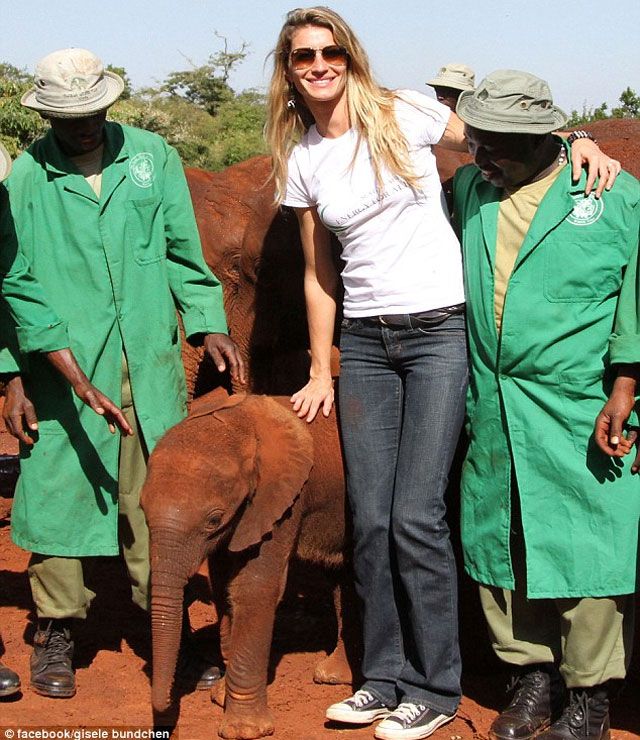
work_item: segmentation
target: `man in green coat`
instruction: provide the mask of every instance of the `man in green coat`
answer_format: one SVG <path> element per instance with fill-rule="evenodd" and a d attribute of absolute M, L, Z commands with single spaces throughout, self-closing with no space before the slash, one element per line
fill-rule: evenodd
<path fill-rule="evenodd" d="M 12 512 L 13 542 L 33 553 L 28 572 L 38 618 L 30 685 L 42 695 L 66 697 L 76 693 L 72 665 L 71 618 L 84 618 L 93 594 L 83 583 L 82 557 L 124 554 L 135 602 L 146 609 L 149 595 L 148 533 L 139 500 L 148 455 L 161 435 L 186 414 L 186 392 L 176 308 L 190 342 L 203 344 L 220 371 L 229 366 L 233 376 L 242 379 L 244 372 L 238 349 L 228 336 L 220 285 L 204 263 L 188 188 L 178 154 L 156 134 L 106 121 L 106 110 L 124 90 L 121 78 L 107 71 L 96 56 L 84 49 L 65 49 L 46 56 L 36 67 L 35 86 L 21 102 L 50 120 L 51 130 L 16 160 L 2 205 L 3 295 L 14 321 L 3 328 L 10 355 L 1 368 L 16 370 L 7 387 L 5 415 L 10 430 L 21 440 L 21 471 Z M 133 435 L 120 437 L 112 435 L 104 422 L 71 393 L 49 361 L 70 346 L 91 383 L 120 404 Z M 207 687 L 216 676 L 209 671 L 200 687 Z M 62 359 L 56 366 L 68 372 Z"/>
<path fill-rule="evenodd" d="M 640 345 L 628 346 L 611 331 L 623 281 L 632 282 L 637 260 L 640 186 L 634 177 L 622 172 L 613 190 L 600 199 L 584 195 L 584 182 L 572 183 L 565 144 L 550 133 L 566 123 L 566 116 L 554 105 L 546 82 L 525 73 L 506 70 L 489 75 L 474 92 L 462 93 L 457 106 L 475 163 L 458 171 L 454 181 L 454 210 L 462 241 L 468 306 L 468 329 L 471 371 L 468 410 L 470 443 L 462 480 L 462 533 L 466 569 L 478 583 L 495 653 L 514 670 L 512 703 L 492 724 L 491 735 L 502 740 L 524 740 L 535 735 L 546 740 L 609 737 L 608 690 L 611 681 L 624 678 L 630 654 L 640 499 L 629 466 L 605 456 L 594 443 L 593 424 L 617 373 L 624 379 L 629 373 L 628 363 L 640 360 Z M 622 438 L 619 443 L 628 450 L 630 440 Z"/>
<path fill-rule="evenodd" d="M 12 695 L 20 691 L 21 684 L 19 676 L 12 670 L 0 662 L 0 697 Z M 9 154 L 0 142 L 0 183 L 5 180 L 11 170 L 11 160 Z M 0 643 L 2 642 L 0 635 Z"/>

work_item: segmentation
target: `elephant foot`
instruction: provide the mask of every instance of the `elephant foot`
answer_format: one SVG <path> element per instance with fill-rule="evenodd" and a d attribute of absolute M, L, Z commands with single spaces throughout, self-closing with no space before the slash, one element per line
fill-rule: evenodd
<path fill-rule="evenodd" d="M 344 651 L 341 647 L 337 647 L 332 653 L 317 663 L 315 669 L 313 679 L 315 683 L 337 685 L 346 684 L 350 685 L 353 681 L 353 675 Z"/>
<path fill-rule="evenodd" d="M 274 732 L 274 726 L 272 717 L 270 712 L 266 709 L 260 712 L 251 713 L 247 711 L 243 716 L 226 711 L 219 729 L 218 733 L 220 737 L 229 739 L 246 740 L 251 740 L 272 735 Z"/>
<path fill-rule="evenodd" d="M 220 707 L 224 707 L 225 703 L 226 688 L 225 681 L 224 677 L 221 677 L 211 688 L 210 698 L 212 703 L 214 703 Z"/>

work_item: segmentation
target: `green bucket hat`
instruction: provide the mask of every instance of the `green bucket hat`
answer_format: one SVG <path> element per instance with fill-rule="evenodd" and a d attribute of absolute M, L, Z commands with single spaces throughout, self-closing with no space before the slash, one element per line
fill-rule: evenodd
<path fill-rule="evenodd" d="M 2 182 L 9 174 L 11 170 L 11 159 L 9 154 L 3 145 L 0 142 L 0 182 Z"/>
<path fill-rule="evenodd" d="M 490 74 L 483 80 L 475 91 L 463 92 L 458 100 L 456 112 L 462 120 L 475 128 L 483 130 L 504 133 L 521 133 L 542 134 L 549 133 L 562 127 L 567 121 L 568 117 L 561 109 L 554 105 L 548 84 L 543 80 L 528 73 L 514 70 L 500 70 Z"/>

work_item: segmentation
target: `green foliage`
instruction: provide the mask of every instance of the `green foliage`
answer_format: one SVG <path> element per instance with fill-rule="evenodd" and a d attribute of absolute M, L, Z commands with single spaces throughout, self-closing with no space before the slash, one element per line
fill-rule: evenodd
<path fill-rule="evenodd" d="M 181 97 L 212 115 L 216 115 L 221 104 L 233 97 L 233 90 L 220 78 L 215 76 L 212 65 L 208 64 L 188 71 L 174 72 L 169 75 L 162 89 L 175 97 Z"/>
<path fill-rule="evenodd" d="M 0 62 L 0 78 L 9 82 L 13 82 L 20 85 L 30 85 L 32 80 L 31 75 L 26 70 L 18 68 L 11 64 L 3 62 Z"/>
<path fill-rule="evenodd" d="M 619 118 L 636 118 L 640 117 L 640 97 L 628 86 L 621 94 L 619 100 L 622 106 L 612 109 L 612 117 Z"/>
<path fill-rule="evenodd" d="M 228 51 L 227 39 L 216 33 L 224 42 L 224 50 L 210 55 L 206 64 L 197 66 L 189 59 L 192 69 L 170 73 L 160 90 L 174 97 L 181 97 L 201 108 L 214 117 L 219 111 L 221 105 L 233 99 L 234 93 L 229 84 L 229 78 L 233 68 L 247 56 L 247 44 L 243 43 L 238 51 Z"/>
<path fill-rule="evenodd" d="M 610 115 L 607 113 L 608 109 L 608 104 L 604 102 L 596 108 L 587 108 L 585 104 L 580 114 L 577 110 L 573 110 L 567 125 L 570 127 L 575 127 L 587 123 L 608 118 L 636 118 L 640 117 L 640 97 L 628 86 L 621 94 L 619 98 L 621 106 L 612 108 Z"/>
<path fill-rule="evenodd" d="M 125 80 L 125 92 L 109 112 L 109 119 L 158 133 L 177 149 L 185 165 L 217 170 L 264 152 L 265 146 L 262 135 L 265 117 L 265 97 L 254 89 L 236 94 L 228 83 L 234 68 L 247 56 L 247 45 L 243 43 L 237 51 L 230 51 L 224 38 L 224 50 L 210 56 L 206 64 L 186 71 L 172 72 L 160 88 L 133 91 L 125 67 L 107 65 L 107 69 L 120 75 Z M 36 113 L 20 106 L 20 98 L 33 82 L 30 75 L 8 63 L 0 63 L 0 137 L 12 156 L 16 156 L 47 130 L 48 124 Z"/>
<path fill-rule="evenodd" d="M 213 169 L 218 169 L 244 160 L 257 154 L 265 153 L 266 147 L 262 133 L 265 121 L 265 103 L 264 96 L 256 90 L 247 90 L 219 106 L 218 115 L 214 118 L 215 142 L 215 148 L 218 161 Z"/>
<path fill-rule="evenodd" d="M 32 79 L 25 71 L 19 69 L 8 63 L 0 63 L 0 138 L 12 157 L 15 157 L 46 131 L 48 124 L 35 112 L 25 108 L 20 103 L 21 96 L 31 87 Z"/>
<path fill-rule="evenodd" d="M 124 85 L 124 89 L 122 94 L 120 98 L 122 100 L 127 100 L 131 98 L 132 92 L 132 88 L 130 79 L 124 67 L 120 67 L 109 64 L 110 65 L 106 65 L 105 69 L 118 75 L 123 79 Z"/>
<path fill-rule="evenodd" d="M 120 101 L 111 108 L 109 115 L 111 119 L 158 133 L 177 149 L 185 166 L 192 166 L 210 170 L 217 170 L 266 151 L 261 132 L 264 124 L 264 102 L 262 97 L 251 92 L 245 92 L 220 106 L 219 114 L 215 118 L 183 98 L 156 98 L 144 100 L 134 97 L 127 101 Z"/>

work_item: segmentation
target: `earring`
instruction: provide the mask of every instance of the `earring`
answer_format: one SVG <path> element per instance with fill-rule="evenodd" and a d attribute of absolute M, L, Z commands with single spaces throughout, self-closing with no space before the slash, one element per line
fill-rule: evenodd
<path fill-rule="evenodd" d="M 287 109 L 291 110 L 295 110 L 296 106 L 295 95 L 295 89 L 294 87 L 290 82 L 289 87 L 289 98 L 287 102 Z"/>

